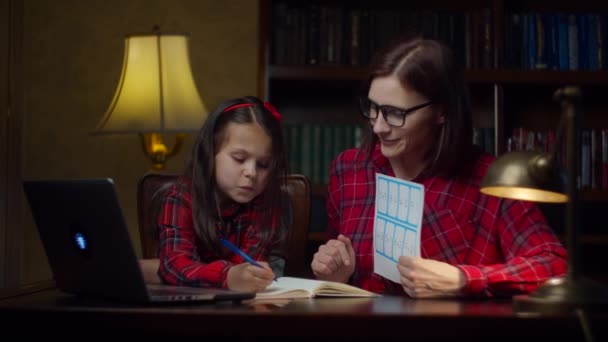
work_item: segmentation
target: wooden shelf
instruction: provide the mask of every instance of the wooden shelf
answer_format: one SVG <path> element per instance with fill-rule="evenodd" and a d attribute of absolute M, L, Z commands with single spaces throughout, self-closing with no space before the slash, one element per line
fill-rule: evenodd
<path fill-rule="evenodd" d="M 498 69 L 494 70 L 467 70 L 465 73 L 467 80 L 472 83 L 491 83 L 521 85 L 562 85 L 575 84 L 583 86 L 588 85 L 608 85 L 608 71 L 604 70 L 586 71 L 565 71 L 543 70 L 519 70 Z"/>
<path fill-rule="evenodd" d="M 342 80 L 349 80 L 358 81 L 363 80 L 366 74 L 366 68 L 362 67 L 342 66 L 338 65 L 332 66 L 308 65 L 271 65 L 268 69 L 268 77 L 271 79 L 294 80 L 325 80 L 329 81 Z"/>
<path fill-rule="evenodd" d="M 608 191 L 606 190 L 590 189 L 584 189 L 579 192 L 580 197 L 580 201 L 581 200 L 592 202 L 603 202 L 608 201 Z"/>
<path fill-rule="evenodd" d="M 324 232 L 309 232 L 308 235 L 308 239 L 309 241 L 313 241 L 322 242 L 326 240 L 326 233 Z"/>
<path fill-rule="evenodd" d="M 608 247 L 608 234 L 583 234 L 579 236 L 579 243 L 589 245 L 607 245 Z"/>
<path fill-rule="evenodd" d="M 579 234 L 578 239 L 579 244 L 582 245 L 608 246 L 608 233 L 606 234 Z M 557 236 L 561 242 L 565 244 L 566 242 L 564 233 L 562 233 Z"/>
<path fill-rule="evenodd" d="M 498 69 L 471 69 L 465 71 L 465 77 L 469 83 L 482 84 L 545 85 L 564 85 L 568 84 L 591 85 L 608 85 L 608 71 L 604 70 L 586 71 L 564 71 L 542 70 L 520 70 Z M 268 69 L 268 78 L 275 80 L 325 80 L 329 81 L 344 80 L 361 81 L 366 77 L 367 67 L 344 66 L 338 65 L 331 66 L 327 65 L 270 65 Z"/>

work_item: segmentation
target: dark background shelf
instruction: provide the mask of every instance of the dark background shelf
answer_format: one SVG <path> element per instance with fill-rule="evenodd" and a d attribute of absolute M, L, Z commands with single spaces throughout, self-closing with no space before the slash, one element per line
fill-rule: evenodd
<path fill-rule="evenodd" d="M 507 138 L 513 135 L 513 130 L 521 127 L 539 132 L 557 128 L 562 109 L 552 96 L 558 88 L 567 85 L 580 85 L 583 94 L 581 101 L 581 128 L 608 128 L 608 61 L 598 71 L 581 68 L 574 70 L 561 70 L 512 67 L 508 58 L 525 52 L 524 47 L 530 40 L 526 37 L 513 47 L 509 48 L 514 32 L 511 25 L 512 15 L 537 15 L 541 18 L 548 14 L 568 13 L 578 15 L 599 14 L 604 22 L 608 16 L 608 3 L 591 0 L 470 0 L 464 1 L 434 0 L 415 2 L 377 0 L 373 2 L 363 1 L 331 0 L 302 3 L 290 1 L 286 2 L 289 16 L 315 5 L 341 8 L 347 11 L 353 8 L 364 9 L 383 19 L 392 18 L 383 11 L 414 12 L 428 22 L 418 22 L 412 25 L 425 30 L 418 33 L 428 36 L 429 22 L 437 26 L 431 29 L 445 37 L 444 23 L 439 18 L 454 20 L 451 32 L 469 35 L 484 34 L 470 50 L 463 49 L 463 40 L 451 37 L 456 53 L 468 67 L 464 72 L 470 90 L 475 128 L 493 128 L 495 143 L 494 154 L 501 155 L 507 151 Z M 358 110 L 355 97 L 362 95 L 361 87 L 367 74 L 366 63 L 360 63 L 365 54 L 353 59 L 344 58 L 335 63 L 317 62 L 313 65 L 302 63 L 275 63 L 276 31 L 280 26 L 272 10 L 280 0 L 261 2 L 263 64 L 260 82 L 263 86 L 264 96 L 275 104 L 283 114 L 288 125 L 364 125 Z M 608 277 L 608 269 L 599 261 L 608 258 L 608 222 L 603 215 L 608 206 L 608 189 L 582 189 L 580 193 L 580 242 L 584 247 L 583 259 L 585 264 L 583 270 Z M 327 188 L 325 183 L 313 184 L 313 209 L 308 248 L 310 258 L 325 239 L 326 218 L 324 204 Z M 564 218 L 564 205 L 539 204 L 557 234 L 563 234 Z M 461 30 L 462 18 L 459 13 L 467 20 L 481 20 L 480 31 Z M 295 38 L 288 44 L 295 44 L 288 58 L 300 57 L 302 45 Z M 294 19 L 291 28 L 306 24 L 306 20 Z M 604 59 L 608 59 L 608 41 L 602 45 Z M 389 40 L 394 34 L 379 37 L 373 44 Z M 349 42 L 343 36 L 338 42 Z M 371 48 L 367 44 L 359 49 Z"/>
<path fill-rule="evenodd" d="M 469 83 L 494 84 L 506 84 L 555 85 L 559 86 L 572 84 L 583 85 L 608 85 L 608 71 L 604 70 L 574 71 L 536 70 L 494 69 L 467 69 L 465 73 L 465 78 Z M 269 65 L 268 70 L 268 78 L 275 80 L 347 80 L 360 82 L 366 78 L 368 68 L 361 66 L 345 66 L 337 65 L 333 66 L 317 65 Z"/>

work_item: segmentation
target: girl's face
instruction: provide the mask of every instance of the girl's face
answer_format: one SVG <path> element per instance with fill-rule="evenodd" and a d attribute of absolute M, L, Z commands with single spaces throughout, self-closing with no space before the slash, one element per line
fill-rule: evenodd
<path fill-rule="evenodd" d="M 410 112 L 406 115 L 404 124 L 400 127 L 390 126 L 380 113 L 376 119 L 370 119 L 370 123 L 373 127 L 373 132 L 378 136 L 381 147 L 382 154 L 389 159 L 415 163 L 424 161 L 427 152 L 436 142 L 436 133 L 440 125 L 444 123 L 444 116 L 437 110 L 437 106 L 430 105 Z M 379 105 L 385 105 L 405 110 L 426 103 L 429 99 L 410 88 L 402 85 L 396 76 L 378 77 L 372 81 L 368 95 L 369 99 Z"/>
<path fill-rule="evenodd" d="M 266 188 L 272 160 L 272 139 L 258 123 L 229 123 L 225 129 L 224 139 L 215 156 L 215 169 L 216 181 L 220 191 L 223 195 L 222 202 L 228 199 L 241 204 L 250 202 Z"/>

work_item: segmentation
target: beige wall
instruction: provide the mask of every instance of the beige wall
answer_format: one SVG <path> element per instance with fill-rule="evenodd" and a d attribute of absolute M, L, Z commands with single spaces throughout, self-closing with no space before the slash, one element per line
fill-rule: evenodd
<path fill-rule="evenodd" d="M 210 109 L 227 97 L 257 94 L 258 52 L 258 1 L 246 0 L 217 1 L 213 0 L 66 0 L 44 1 L 25 0 L 24 5 L 24 22 L 25 112 L 23 124 L 23 175 L 25 179 L 38 178 L 109 177 L 114 178 L 127 222 L 138 252 L 140 251 L 136 210 L 136 186 L 138 179 L 151 165 L 142 152 L 138 136 L 93 136 L 89 135 L 109 105 L 120 76 L 123 53 L 124 35 L 132 33 L 150 32 L 154 25 L 160 25 L 162 31 L 190 33 L 190 54 L 195 81 L 205 103 Z M 25 205 L 25 215 L 22 284 L 50 278 L 50 272 L 27 206 Z M 167 162 L 168 170 L 179 171 L 193 140 L 189 138 L 180 154 Z"/>

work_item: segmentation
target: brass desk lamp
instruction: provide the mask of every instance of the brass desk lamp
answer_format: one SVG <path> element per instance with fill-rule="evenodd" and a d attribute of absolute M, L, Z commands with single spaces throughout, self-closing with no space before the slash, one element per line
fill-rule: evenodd
<path fill-rule="evenodd" d="M 566 247 L 568 251 L 568 270 L 565 277 L 550 279 L 530 295 L 514 297 L 514 304 L 516 311 L 549 312 L 568 312 L 577 309 L 588 309 L 608 305 L 608 288 L 601 284 L 581 276 L 579 266 L 578 235 L 578 216 L 577 163 L 576 152 L 578 148 L 577 135 L 578 128 L 577 105 L 581 95 L 580 88 L 568 86 L 557 90 L 554 97 L 561 104 L 562 114 L 558 129 L 556 143 L 549 154 L 528 152 L 510 152 L 497 159 L 489 168 L 482 182 L 481 192 L 493 196 L 530 201 L 554 203 L 566 203 Z M 564 134 L 566 127 L 567 178 L 565 182 L 557 162 L 557 153 Z"/>

